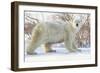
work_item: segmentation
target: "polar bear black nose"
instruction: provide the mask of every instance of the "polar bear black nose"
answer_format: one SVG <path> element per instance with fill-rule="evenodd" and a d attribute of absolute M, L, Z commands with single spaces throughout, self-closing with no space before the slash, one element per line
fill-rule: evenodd
<path fill-rule="evenodd" d="M 78 23 L 76 25 L 78 28 Z"/>

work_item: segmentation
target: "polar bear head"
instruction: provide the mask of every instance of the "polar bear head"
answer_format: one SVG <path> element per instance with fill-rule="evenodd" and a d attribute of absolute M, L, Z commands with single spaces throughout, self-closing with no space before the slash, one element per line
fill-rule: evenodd
<path fill-rule="evenodd" d="M 89 19 L 89 14 L 77 13 L 61 13 L 57 14 L 54 16 L 58 18 L 52 20 L 56 21 L 57 20 L 66 22 L 66 24 L 68 24 L 72 26 L 75 30 L 77 32 L 79 32 L 80 28 L 85 24 L 86 24 L 88 19 Z"/>
<path fill-rule="evenodd" d="M 76 14 L 74 20 L 73 24 L 76 26 L 76 31 L 79 32 L 79 31 L 83 25 L 87 24 L 87 23 L 89 20 L 89 14 Z"/>
<path fill-rule="evenodd" d="M 68 13 L 70 14 L 65 14 L 64 17 L 65 21 L 68 23 L 75 29 L 76 33 L 79 32 L 79 31 L 84 24 L 86 24 L 89 19 L 89 14 L 73 14 L 75 13 L 72 14 Z"/>

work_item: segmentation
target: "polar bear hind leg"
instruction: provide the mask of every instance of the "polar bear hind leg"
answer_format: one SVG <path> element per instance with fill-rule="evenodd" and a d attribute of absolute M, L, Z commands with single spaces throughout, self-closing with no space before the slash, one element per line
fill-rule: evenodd
<path fill-rule="evenodd" d="M 51 45 L 53 44 L 47 43 L 44 44 L 44 48 L 47 54 L 47 52 L 56 52 L 56 50 L 52 50 Z"/>
<path fill-rule="evenodd" d="M 36 48 L 42 44 L 43 42 L 41 39 L 42 34 L 43 32 L 43 28 L 40 26 L 36 26 L 36 29 L 35 27 L 32 33 L 32 38 L 27 48 L 27 54 L 32 55 L 33 54 L 37 54 L 34 52 Z"/>

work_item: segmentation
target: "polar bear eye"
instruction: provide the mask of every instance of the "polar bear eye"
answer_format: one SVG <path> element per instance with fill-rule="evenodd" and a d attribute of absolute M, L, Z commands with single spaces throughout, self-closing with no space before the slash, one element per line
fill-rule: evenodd
<path fill-rule="evenodd" d="M 79 24 L 77 22 L 76 26 L 78 27 Z"/>

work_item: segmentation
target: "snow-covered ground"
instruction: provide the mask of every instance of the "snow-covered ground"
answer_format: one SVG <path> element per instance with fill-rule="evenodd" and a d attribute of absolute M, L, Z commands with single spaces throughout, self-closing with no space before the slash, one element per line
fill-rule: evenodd
<path fill-rule="evenodd" d="M 45 53 L 45 52 L 42 48 L 38 47 L 40 48 L 37 48 L 35 52 L 37 52 L 37 55 L 25 55 L 25 62 L 38 62 L 36 61 L 40 62 L 44 62 L 47 61 L 45 62 L 50 61 L 64 61 L 77 60 L 87 60 L 91 58 L 90 53 L 90 48 L 78 48 L 81 49 L 81 52 L 78 52 L 70 53 L 64 48 L 52 48 L 56 50 L 56 52 L 49 53 Z"/>
<path fill-rule="evenodd" d="M 34 62 L 43 62 L 54 61 L 52 62 L 57 61 L 72 61 L 70 60 L 74 61 L 75 59 L 75 61 L 82 60 L 87 60 L 91 59 L 91 48 L 77 48 L 81 50 L 82 51 L 79 51 L 71 53 L 66 49 L 65 48 L 63 43 L 59 43 L 61 44 L 56 44 L 52 46 L 52 49 L 57 51 L 55 52 L 46 53 L 44 48 L 41 46 L 39 47 L 34 51 L 38 54 L 34 55 L 28 55 L 27 56 L 26 51 L 25 52 L 25 56 L 24 54 L 25 58 L 24 56 L 24 61 L 29 63 Z M 28 44 L 28 43 L 27 39 L 25 39 L 25 51 L 27 46 Z"/>

